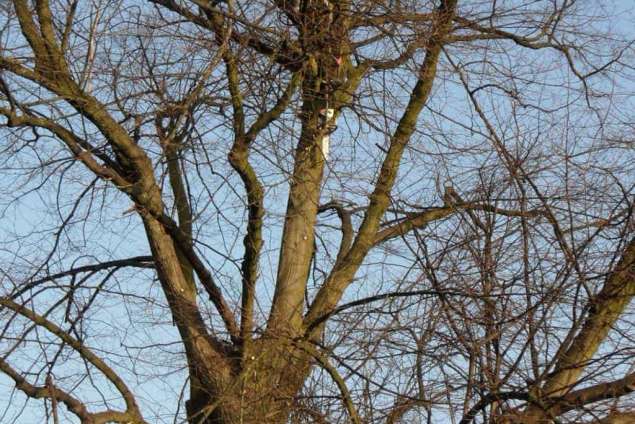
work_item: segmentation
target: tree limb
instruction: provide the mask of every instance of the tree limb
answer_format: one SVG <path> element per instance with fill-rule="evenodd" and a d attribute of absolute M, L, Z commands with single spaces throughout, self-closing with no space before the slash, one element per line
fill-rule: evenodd
<path fill-rule="evenodd" d="M 549 407 L 549 414 L 555 416 L 561 415 L 571 410 L 583 407 L 589 404 L 603 400 L 614 399 L 635 392 L 635 373 L 631 373 L 620 379 L 611 382 L 598 384 L 568 393 L 555 401 L 555 406 Z"/>
<path fill-rule="evenodd" d="M 142 416 L 131 391 L 115 371 L 89 349 L 58 326 L 52 322 L 23 305 L 19 304 L 7 297 L 0 297 L 0 305 L 7 308 L 28 319 L 38 326 L 46 329 L 76 351 L 83 358 L 98 369 L 117 389 L 124 399 L 128 412 L 138 417 Z"/>
<path fill-rule="evenodd" d="M 443 40 L 451 29 L 451 24 L 457 4 L 457 0 L 442 0 L 436 11 L 437 16 L 433 23 L 432 34 L 426 49 L 426 53 L 417 82 L 412 92 L 407 106 L 391 139 L 389 148 L 381 167 L 375 188 L 370 197 L 370 203 L 356 237 L 351 248 L 340 266 L 336 267 L 319 291 L 304 321 L 305 325 L 309 324 L 315 319 L 335 307 L 368 252 L 373 245 L 382 218 L 388 207 L 392 188 L 396 180 L 400 161 L 407 143 L 414 132 L 419 115 L 428 100 L 436 74 L 440 54 L 442 50 Z"/>
<path fill-rule="evenodd" d="M 282 66 L 292 71 L 296 71 L 300 69 L 302 62 L 302 54 L 288 45 L 283 49 L 270 45 L 260 39 L 245 33 L 232 32 L 231 39 L 240 45 L 248 46 L 255 51 L 268 57 Z M 171 11 L 185 18 L 189 21 L 198 26 L 212 31 L 218 34 L 222 34 L 225 30 L 221 27 L 213 23 L 213 21 L 195 13 L 180 5 L 175 0 L 147 0 L 150 2 L 162 6 Z M 220 12 L 208 6 L 203 8 L 206 12 L 220 16 Z"/>
<path fill-rule="evenodd" d="M 78 399 L 54 385 L 50 383 L 44 386 L 37 386 L 30 383 L 16 370 L 12 367 L 2 358 L 0 358 L 0 370 L 11 379 L 14 381 L 16 388 L 29 397 L 35 399 L 50 399 L 64 404 L 70 412 L 77 416 L 82 424 L 129 423 L 141 424 L 146 423 L 137 411 L 128 411 L 124 412 L 109 410 L 93 413 L 89 412 L 85 404 Z"/>
<path fill-rule="evenodd" d="M 17 292 L 11 295 L 14 299 L 34 287 L 44 282 L 51 281 L 70 276 L 74 276 L 81 273 L 93 273 L 110 268 L 116 268 L 129 267 L 154 269 L 153 256 L 137 256 L 137 257 L 108 261 L 100 263 L 75 267 L 65 271 L 49 275 L 30 281 L 22 288 Z"/>
<path fill-rule="evenodd" d="M 635 295 L 635 237 L 625 246 L 620 259 L 614 269 L 610 271 L 602 288 L 596 296 L 589 300 L 590 311 L 582 327 L 569 346 L 558 358 L 553 371 L 544 383 L 542 390 L 548 397 L 564 393 L 570 386 L 576 382 L 584 369 L 625 309 Z"/>
<path fill-rule="evenodd" d="M 340 262 L 349 250 L 354 236 L 350 212 L 346 210 L 342 204 L 336 201 L 332 201 L 323 205 L 318 208 L 318 213 L 322 213 L 331 210 L 335 211 L 341 221 L 341 231 L 342 235 L 336 259 L 336 264 Z"/>

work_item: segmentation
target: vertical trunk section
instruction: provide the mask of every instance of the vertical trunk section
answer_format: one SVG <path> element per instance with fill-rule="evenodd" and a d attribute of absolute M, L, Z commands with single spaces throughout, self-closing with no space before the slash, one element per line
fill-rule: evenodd
<path fill-rule="evenodd" d="M 241 370 L 235 370 L 230 377 L 225 380 L 222 386 L 199 392 L 200 396 L 187 402 L 188 422 L 192 424 L 250 424 L 285 423 L 294 407 L 294 400 L 310 371 L 311 361 L 307 354 L 286 341 L 278 339 L 258 339 L 249 344 Z"/>
<path fill-rule="evenodd" d="M 320 194 L 320 187 L 324 166 L 324 159 L 319 142 L 322 137 L 319 124 L 320 112 L 326 106 L 323 96 L 315 94 L 320 83 L 313 78 L 303 84 L 304 99 L 302 113 L 304 122 L 299 143 L 295 152 L 295 164 L 291 181 L 280 252 L 276 285 L 268 329 L 273 336 L 294 335 L 301 328 L 303 311 L 304 293 L 314 250 L 314 233 Z"/>

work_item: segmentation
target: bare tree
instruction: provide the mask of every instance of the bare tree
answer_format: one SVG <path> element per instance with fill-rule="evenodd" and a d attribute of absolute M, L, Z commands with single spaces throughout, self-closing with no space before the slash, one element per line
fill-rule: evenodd
<path fill-rule="evenodd" d="M 116 423 L 175 422 L 203 423 L 362 422 L 540 423 L 571 422 L 625 423 L 634 420 L 635 348 L 630 301 L 635 294 L 635 245 L 633 213 L 633 52 L 628 13 L 613 2 L 549 1 L 387 1 L 299 0 L 295 1 L 107 0 L 15 0 L 0 4 L 0 106 L 3 167 L 0 366 L 10 399 L 0 421 L 17 422 L 27 416 L 16 403 L 37 398 L 47 422 Z"/>

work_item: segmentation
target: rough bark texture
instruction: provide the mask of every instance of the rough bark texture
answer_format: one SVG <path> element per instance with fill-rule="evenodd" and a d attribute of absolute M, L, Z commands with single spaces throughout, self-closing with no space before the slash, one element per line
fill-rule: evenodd
<path fill-rule="evenodd" d="M 234 367 L 225 380 L 220 383 L 207 384 L 191 397 L 187 404 L 190 422 L 210 424 L 241 423 L 285 422 L 294 404 L 294 399 L 309 373 L 312 361 L 307 353 L 284 340 L 276 339 L 259 339 L 250 344 L 250 350 L 246 352 L 242 367 Z"/>

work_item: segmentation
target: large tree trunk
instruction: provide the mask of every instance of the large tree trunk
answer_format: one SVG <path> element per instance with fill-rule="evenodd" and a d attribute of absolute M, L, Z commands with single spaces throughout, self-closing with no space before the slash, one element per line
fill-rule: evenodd
<path fill-rule="evenodd" d="M 176 240 L 163 223 L 148 213 L 143 215 L 146 233 L 155 261 L 158 276 L 170 308 L 174 322 L 183 340 L 188 363 L 190 392 L 186 407 L 188 422 L 200 424 L 267 423 L 284 423 L 290 414 L 295 396 L 300 390 L 310 371 L 311 356 L 297 346 L 287 337 L 279 337 L 273 334 L 246 343 L 230 344 L 214 337 L 210 334 L 197 306 L 197 294 L 191 265 L 182 250 L 192 246 L 182 246 L 183 240 Z M 153 209 L 159 212 L 162 208 L 158 203 Z"/>
<path fill-rule="evenodd" d="M 187 403 L 188 422 L 192 424 L 244 424 L 285 423 L 293 407 L 294 399 L 301 388 L 310 371 L 311 359 L 305 352 L 282 340 L 270 339 L 258 339 L 251 344 L 251 351 L 246 354 L 243 366 L 233 372 L 231 377 L 221 386 L 211 385 L 207 387 L 193 387 L 192 396 Z M 192 381 L 201 381 L 200 376 L 193 376 Z"/>

